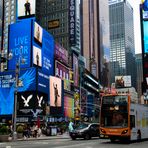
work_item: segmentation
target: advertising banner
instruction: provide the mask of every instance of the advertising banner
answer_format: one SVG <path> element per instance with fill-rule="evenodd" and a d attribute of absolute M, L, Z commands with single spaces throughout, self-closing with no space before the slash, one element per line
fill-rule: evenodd
<path fill-rule="evenodd" d="M 9 53 L 12 52 L 13 54 L 13 55 L 12 59 L 8 61 L 8 70 L 12 70 L 16 68 L 16 63 L 19 62 L 20 62 L 20 67 L 23 68 L 29 68 L 31 63 L 31 41 L 32 43 L 31 34 L 31 20 L 25 20 L 18 23 L 12 24 L 9 27 Z M 25 63 L 21 64 L 21 59 L 25 59 Z"/>
<path fill-rule="evenodd" d="M 35 15 L 36 1 L 37 0 L 17 0 L 17 15 L 18 19 L 28 18 L 36 16 Z"/>
<path fill-rule="evenodd" d="M 42 114 L 43 116 L 43 112 L 45 115 L 45 105 L 46 107 L 48 97 L 47 94 L 43 93 L 39 91 L 27 91 L 23 92 L 19 92 L 18 95 L 18 115 L 30 115 L 34 117 L 40 114 L 40 115 Z"/>
<path fill-rule="evenodd" d="M 35 22 L 34 25 L 34 39 L 41 44 L 42 44 L 43 30 L 43 29 L 40 25 Z"/>
<path fill-rule="evenodd" d="M 115 84 L 116 88 L 122 88 L 127 87 L 131 87 L 131 76 L 115 76 Z"/>
<path fill-rule="evenodd" d="M 62 47 L 62 46 L 57 43 L 55 45 L 55 55 L 56 59 L 61 60 L 63 63 L 68 64 L 68 51 Z"/>
<path fill-rule="evenodd" d="M 16 88 L 16 83 L 15 81 L 16 79 L 14 70 L 12 73 L 12 71 L 10 72 L 6 72 L 0 73 L 0 115 L 4 115 L 11 114 L 13 113 L 14 101 L 14 95 Z M 18 87 L 17 90 L 19 92 L 21 92 L 29 90 L 35 90 L 36 82 L 35 72 L 35 68 L 28 68 L 30 69 L 23 70 L 20 72 L 19 79 L 20 83 L 21 81 L 22 86 Z"/>
<path fill-rule="evenodd" d="M 74 118 L 74 99 L 73 98 L 68 96 L 64 96 L 64 113 L 65 117 Z"/>
<path fill-rule="evenodd" d="M 55 61 L 55 75 L 62 79 L 63 81 L 64 79 L 64 89 L 70 91 L 71 88 L 70 88 L 69 73 L 69 68 L 64 65 L 60 62 L 56 60 Z"/>
<path fill-rule="evenodd" d="M 146 19 L 144 20 L 148 19 L 148 0 L 142 0 L 142 2 L 141 6 L 143 19 Z"/>
<path fill-rule="evenodd" d="M 78 88 L 79 84 L 79 74 L 78 61 L 78 57 L 74 52 L 73 55 L 73 74 L 74 82 L 74 86 L 77 86 Z"/>
<path fill-rule="evenodd" d="M 48 81 L 50 81 L 49 86 L 50 84 L 50 113 L 53 115 L 58 115 L 56 116 L 63 114 L 63 106 L 64 108 L 63 101 L 63 83 L 61 79 L 53 76 L 50 76 L 50 80 Z"/>
<path fill-rule="evenodd" d="M 148 21 L 143 21 L 143 32 L 144 46 L 144 53 L 148 53 L 148 28 L 147 30 L 148 26 Z"/>
<path fill-rule="evenodd" d="M 44 73 L 49 75 L 53 75 L 54 71 L 53 72 L 54 68 L 54 40 L 52 35 L 47 32 L 48 31 L 43 30 L 43 34 L 42 47 L 42 69 Z"/>

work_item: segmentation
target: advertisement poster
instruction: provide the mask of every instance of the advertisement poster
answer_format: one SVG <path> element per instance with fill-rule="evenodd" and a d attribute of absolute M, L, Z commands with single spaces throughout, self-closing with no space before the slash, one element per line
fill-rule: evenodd
<path fill-rule="evenodd" d="M 12 59 L 8 61 L 8 70 L 14 70 L 16 67 L 16 63 L 21 61 L 22 58 L 25 59 L 25 63 L 20 63 L 20 67 L 23 68 L 29 68 L 31 64 L 31 41 L 32 43 L 31 34 L 31 20 L 25 20 L 18 23 L 12 24 L 9 27 L 9 53 L 12 52 L 13 54 L 13 55 Z"/>
<path fill-rule="evenodd" d="M 116 88 L 122 88 L 127 87 L 131 87 L 131 76 L 115 76 L 115 84 Z"/>
<path fill-rule="evenodd" d="M 41 44 L 42 42 L 43 30 L 41 26 L 35 22 L 34 25 L 34 36 L 35 40 Z"/>
<path fill-rule="evenodd" d="M 74 86 L 77 86 L 78 88 L 79 82 L 79 75 L 78 62 L 78 56 L 77 55 L 73 53 L 73 74 L 74 82 Z"/>
<path fill-rule="evenodd" d="M 12 114 L 13 110 L 14 100 L 14 93 L 16 89 L 15 72 L 15 71 L 8 72 L 0 73 L 0 115 L 5 115 Z M 17 89 L 18 92 L 21 92 L 29 90 L 35 90 L 36 83 L 35 70 L 34 68 L 30 68 L 30 69 L 20 71 L 19 81 L 22 85 L 19 87 Z"/>
<path fill-rule="evenodd" d="M 31 17 L 35 15 L 35 10 L 36 0 L 17 0 L 17 14 L 18 18 L 26 18 Z"/>
<path fill-rule="evenodd" d="M 33 64 L 37 65 L 38 66 L 42 67 L 42 56 L 41 49 L 35 46 L 33 46 Z"/>
<path fill-rule="evenodd" d="M 62 80 L 61 79 L 56 77 L 50 76 L 50 106 L 55 107 L 61 107 L 62 92 Z"/>
<path fill-rule="evenodd" d="M 74 118 L 74 99 L 73 98 L 68 96 L 64 96 L 64 113 L 65 117 Z"/>

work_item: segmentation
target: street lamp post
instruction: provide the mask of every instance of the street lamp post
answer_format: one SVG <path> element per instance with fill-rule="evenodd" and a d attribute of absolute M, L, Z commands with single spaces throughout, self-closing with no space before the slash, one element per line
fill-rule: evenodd
<path fill-rule="evenodd" d="M 20 67 L 19 62 L 17 62 L 16 65 L 16 69 L 15 73 L 16 79 L 15 91 L 14 104 L 14 109 L 13 122 L 13 140 L 16 140 L 17 138 L 16 126 L 17 112 L 17 94 L 18 90 L 19 76 L 19 65 Z"/>
<path fill-rule="evenodd" d="M 22 58 L 22 50 L 23 46 L 21 46 L 20 49 L 20 54 L 18 59 L 16 63 L 15 76 L 16 81 L 14 82 L 16 83 L 15 86 L 14 101 L 14 106 L 13 121 L 13 140 L 15 141 L 17 138 L 16 126 L 17 114 L 17 99 L 18 95 L 17 97 L 18 93 L 18 87 L 22 86 L 22 83 L 20 83 L 19 78 L 20 69 L 20 65 L 21 63 L 24 64 L 25 63 L 25 59 Z"/>

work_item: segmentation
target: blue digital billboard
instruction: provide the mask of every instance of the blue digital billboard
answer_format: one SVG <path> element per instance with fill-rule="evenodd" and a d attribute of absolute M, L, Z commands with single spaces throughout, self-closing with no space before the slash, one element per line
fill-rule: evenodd
<path fill-rule="evenodd" d="M 148 28 L 147 30 L 148 26 L 148 21 L 143 21 L 143 32 L 144 38 L 143 36 L 144 42 L 144 53 L 148 53 Z"/>
<path fill-rule="evenodd" d="M 12 72 L 6 72 L 0 73 L 0 115 L 6 115 L 11 114 L 13 113 L 14 97 L 14 93 L 16 89 L 15 76 L 15 72 L 13 71 L 14 72 L 10 71 Z M 19 79 L 22 83 L 22 86 L 18 87 L 17 90 L 19 92 L 23 92 L 29 90 L 35 90 L 36 88 L 36 69 L 34 68 L 28 68 L 30 69 L 22 70 L 20 72 Z"/>
<path fill-rule="evenodd" d="M 11 52 L 13 53 L 13 57 L 10 61 L 9 59 L 8 68 L 8 70 L 12 70 L 15 69 L 16 62 L 18 62 L 20 57 L 25 59 L 25 63 L 20 65 L 22 69 L 23 68 L 27 68 L 30 67 L 31 62 L 31 48 L 32 38 L 31 25 L 32 21 L 29 19 L 30 20 L 25 20 L 18 23 L 12 24 L 9 27 L 9 52 Z"/>

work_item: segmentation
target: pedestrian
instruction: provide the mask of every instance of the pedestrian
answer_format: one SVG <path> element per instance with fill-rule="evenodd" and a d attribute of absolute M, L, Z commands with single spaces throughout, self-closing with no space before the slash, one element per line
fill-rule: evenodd
<path fill-rule="evenodd" d="M 68 127 L 69 131 L 69 134 L 71 134 L 71 133 L 74 129 L 73 125 L 74 127 L 74 122 L 73 124 L 72 119 L 69 123 Z"/>

